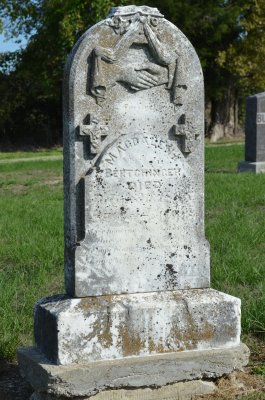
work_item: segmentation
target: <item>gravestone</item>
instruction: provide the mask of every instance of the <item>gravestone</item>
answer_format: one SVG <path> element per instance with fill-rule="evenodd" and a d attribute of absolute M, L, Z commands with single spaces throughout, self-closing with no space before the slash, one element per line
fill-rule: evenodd
<path fill-rule="evenodd" d="M 245 161 L 241 161 L 238 166 L 239 172 L 246 172 L 265 173 L 265 92 L 247 97 L 246 115 L 245 136 Z"/>
<path fill-rule="evenodd" d="M 34 399 L 87 399 L 101 391 L 104 398 L 112 398 L 109 391 L 160 387 L 150 398 L 166 398 L 166 385 L 171 384 L 180 400 L 181 393 L 200 394 L 215 388 L 200 379 L 220 376 L 246 364 L 248 359 L 248 350 L 240 341 L 240 300 L 210 288 L 209 248 L 204 232 L 204 92 L 202 71 L 196 52 L 186 37 L 155 8 L 127 6 L 113 9 L 107 19 L 88 30 L 76 44 L 68 60 L 64 84 L 64 162 L 65 206 L 65 270 L 66 294 L 40 300 L 35 307 L 34 324 L 36 347 L 18 350 L 20 368 L 35 389 Z M 193 381 L 187 387 L 179 381 Z"/>

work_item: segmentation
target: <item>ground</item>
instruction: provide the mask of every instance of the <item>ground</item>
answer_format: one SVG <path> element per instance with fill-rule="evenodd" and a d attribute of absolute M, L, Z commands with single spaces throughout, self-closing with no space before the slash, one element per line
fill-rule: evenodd
<path fill-rule="evenodd" d="M 20 377 L 17 365 L 7 360 L 13 360 L 17 346 L 32 344 L 32 308 L 37 299 L 63 290 L 63 216 L 62 172 L 61 151 L 57 150 L 53 153 L 43 152 L 37 154 L 21 153 L 2 153 L 0 158 L 6 162 L 0 162 L 0 288 L 1 321 L 0 328 L 0 366 L 0 400 L 28 400 L 32 391 L 25 381 Z M 237 162 L 243 159 L 244 147 L 240 144 L 229 146 L 207 145 L 206 150 L 206 233 L 211 245 L 211 266 L 213 287 L 242 299 L 242 326 L 245 334 L 241 340 L 251 348 L 251 359 L 249 367 L 243 372 L 238 372 L 218 380 L 218 392 L 212 396 L 206 396 L 202 400 L 265 400 L 265 350 L 264 265 L 265 245 L 264 214 L 265 194 L 264 189 L 265 175 L 236 174 Z M 30 163 L 24 160 L 31 156 Z"/>
<path fill-rule="evenodd" d="M 31 388 L 24 379 L 20 376 L 17 364 L 13 363 L 9 363 L 2 360 L 0 363 L 0 400 L 29 400 L 29 398 L 32 393 L 33 392 Z"/>

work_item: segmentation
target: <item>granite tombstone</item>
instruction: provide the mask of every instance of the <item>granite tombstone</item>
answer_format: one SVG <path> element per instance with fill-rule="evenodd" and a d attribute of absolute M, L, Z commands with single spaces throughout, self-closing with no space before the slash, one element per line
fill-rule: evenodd
<path fill-rule="evenodd" d="M 241 161 L 238 166 L 239 172 L 246 172 L 265 173 L 265 92 L 247 97 L 246 113 L 245 136 L 245 161 Z"/>
<path fill-rule="evenodd" d="M 210 289 L 209 248 L 204 232 L 204 162 L 203 158 L 204 114 L 204 95 L 202 71 L 197 55 L 187 38 L 156 9 L 148 7 L 125 6 L 113 9 L 107 19 L 88 30 L 77 43 L 68 59 L 64 87 L 64 167 L 65 189 L 65 277 L 67 294 L 40 300 L 35 307 L 35 332 L 36 348 L 19 350 L 19 361 L 21 368 L 34 387 L 36 399 L 87 398 L 103 390 L 151 387 L 220 376 L 246 364 L 249 352 L 240 341 L 240 299 Z"/>

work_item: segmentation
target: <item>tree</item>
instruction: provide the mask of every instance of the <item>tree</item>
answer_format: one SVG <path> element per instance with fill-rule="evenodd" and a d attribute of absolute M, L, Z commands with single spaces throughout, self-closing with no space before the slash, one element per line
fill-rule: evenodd
<path fill-rule="evenodd" d="M 0 0 L 0 16 L 11 35 L 16 36 L 20 34 L 28 35 L 29 39 L 28 45 L 17 61 L 15 71 L 0 75 L 0 91 L 8 81 L 17 82 L 18 93 L 14 93 L 8 97 L 9 106 L 0 98 L 0 109 L 5 110 L 8 106 L 8 114 L 4 110 L 5 117 L 0 126 L 1 131 L 9 132 L 13 125 L 11 138 L 15 143 L 20 136 L 22 141 L 35 139 L 35 143 L 47 145 L 58 141 L 61 137 L 61 83 L 66 56 L 75 42 L 86 29 L 106 15 L 111 6 L 130 4 L 128 0 L 119 1 L 103 0 Z M 158 7 L 163 14 L 183 31 L 193 44 L 199 55 L 204 71 L 206 88 L 207 122 L 207 134 L 213 138 L 237 132 L 238 108 L 238 99 L 264 85 L 263 71 L 264 67 L 264 0 L 154 0 L 150 1 L 138 0 L 135 4 L 144 4 Z M 15 124 L 18 115 L 21 122 L 18 129 Z"/>
<path fill-rule="evenodd" d="M 265 68 L 265 0 L 256 0 L 245 2 L 240 15 L 238 23 L 241 28 L 241 35 L 232 43 L 230 43 L 226 50 L 219 52 L 217 60 L 218 64 L 225 70 L 230 72 L 237 80 L 240 91 L 245 94 L 253 94 L 257 91 L 265 88 L 265 76 L 264 72 Z"/>
<path fill-rule="evenodd" d="M 0 0 L 2 18 L 7 15 L 9 19 L 4 19 L 10 35 L 17 36 L 22 34 L 30 37 L 26 48 L 12 70 L 4 67 L 4 55 L 0 61 L 0 89 L 4 94 L 0 99 L 0 112 L 4 116 L 0 122 L 1 138 L 7 145 L 18 144 L 35 144 L 45 146 L 49 146 L 60 142 L 62 137 L 61 114 L 61 93 L 63 70 L 64 64 L 68 53 L 79 36 L 91 25 L 95 23 L 97 19 L 101 19 L 112 3 L 107 0 L 96 1 L 80 0 L 47 0 L 37 1 L 23 0 L 19 1 L 7 0 Z"/>
<path fill-rule="evenodd" d="M 243 27 L 238 23 L 245 1 L 239 0 L 224 0 L 220 1 L 212 0 L 180 0 L 176 2 L 173 0 L 164 0 L 160 7 L 161 11 L 186 34 L 194 46 L 200 58 L 205 76 L 206 104 L 207 111 L 206 116 L 206 133 L 214 139 L 229 134 L 233 134 L 237 132 L 237 104 L 239 93 L 237 86 L 238 82 L 230 69 L 226 69 L 219 62 L 218 58 L 220 53 L 225 51 L 229 48 L 230 44 L 236 42 L 243 32 Z M 155 4 L 159 5 L 160 1 L 157 0 Z"/>

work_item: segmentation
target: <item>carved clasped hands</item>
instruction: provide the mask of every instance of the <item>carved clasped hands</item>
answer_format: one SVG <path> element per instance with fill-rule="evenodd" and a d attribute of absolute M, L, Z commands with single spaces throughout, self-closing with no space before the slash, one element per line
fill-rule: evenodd
<path fill-rule="evenodd" d="M 118 80 L 127 84 L 131 90 L 137 91 L 151 88 L 160 84 L 167 82 L 167 71 L 162 67 L 158 65 L 151 63 L 140 65 L 132 65 L 122 70 L 120 76 Z"/>
<path fill-rule="evenodd" d="M 105 100 L 107 89 L 113 86 L 118 82 L 124 84 L 129 89 L 133 91 L 138 91 L 148 89 L 163 84 L 167 84 L 167 89 L 171 89 L 173 84 L 176 68 L 176 52 L 161 42 L 158 36 L 157 27 L 159 23 L 159 19 L 151 15 L 145 15 L 137 13 L 126 18 L 119 16 L 113 18 L 107 22 L 120 36 L 113 47 L 107 48 L 97 46 L 94 50 L 94 66 L 91 79 L 91 92 L 97 99 L 98 103 Z M 133 61 L 126 61 L 127 54 L 136 43 L 142 51 Z M 149 51 L 149 55 L 142 56 Z"/>

